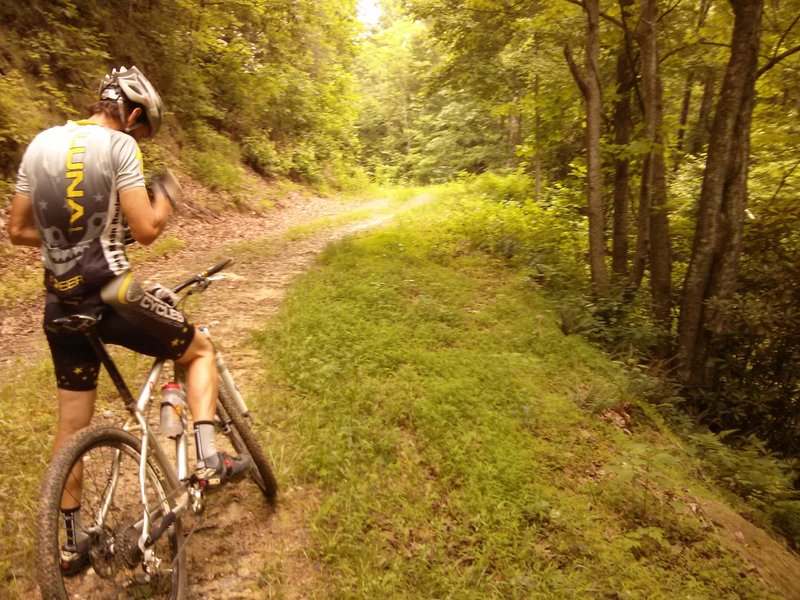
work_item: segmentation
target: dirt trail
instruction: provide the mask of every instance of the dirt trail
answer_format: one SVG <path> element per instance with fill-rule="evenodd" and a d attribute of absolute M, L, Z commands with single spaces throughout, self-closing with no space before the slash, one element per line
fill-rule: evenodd
<path fill-rule="evenodd" d="M 289 230 L 317 219 L 342 213 L 356 206 L 316 198 L 261 215 L 237 214 L 213 224 L 213 238 L 222 242 L 208 243 L 209 228 L 206 223 L 188 222 L 175 235 L 185 240 L 197 240 L 186 245 L 190 248 L 138 271 L 154 281 L 178 281 L 186 273 L 208 267 L 230 247 L 247 242 L 272 245 L 270 253 L 250 253 L 230 267 L 226 281 L 209 289 L 204 295 L 202 306 L 192 312 L 193 320 L 210 325 L 214 337 L 222 341 L 228 362 L 240 385 L 246 388 L 256 385 L 259 369 L 258 353 L 248 346 L 249 332 L 261 326 L 278 308 L 291 281 L 307 270 L 314 259 L 326 245 L 372 223 L 363 221 L 326 229 L 299 240 L 287 242 L 279 239 Z M 317 506 L 318 492 L 308 487 L 281 488 L 278 510 L 271 514 L 254 486 L 247 481 L 211 499 L 203 516 L 194 520 L 189 545 L 190 597 L 224 599 L 269 598 L 305 598 L 311 580 L 317 576 L 317 569 L 307 555 L 310 516 Z M 378 209 L 385 205 L 384 201 L 374 201 L 367 205 Z"/>
<path fill-rule="evenodd" d="M 386 220 L 388 215 L 321 229 L 289 241 L 284 234 L 296 227 L 356 209 L 386 209 L 386 200 L 352 203 L 321 198 L 294 199 L 263 213 L 226 213 L 224 218 L 177 218 L 164 234 L 182 240 L 184 247 L 133 269 L 141 280 L 173 284 L 230 254 L 238 254 L 236 263 L 226 270 L 227 280 L 211 287 L 203 296 L 202 305 L 190 312 L 194 322 L 209 324 L 215 339 L 221 341 L 227 361 L 241 388 L 257 386 L 259 367 L 257 352 L 248 346 L 249 332 L 261 326 L 275 313 L 292 279 L 306 271 L 316 256 L 331 242 Z M 254 484 L 245 481 L 210 497 L 204 514 L 188 521 L 191 531 L 188 545 L 191 598 L 235 599 L 258 598 L 303 598 L 318 570 L 306 553 L 309 518 L 318 503 L 318 492 L 311 487 L 281 487 L 278 509 L 272 514 Z M 4 311 L 0 322 L 4 335 L 0 336 L 0 374 L 19 358 L 34 360 L 46 357 L 46 345 L 39 327 L 41 299 Z M 254 252 L 230 252 L 251 242 Z"/>

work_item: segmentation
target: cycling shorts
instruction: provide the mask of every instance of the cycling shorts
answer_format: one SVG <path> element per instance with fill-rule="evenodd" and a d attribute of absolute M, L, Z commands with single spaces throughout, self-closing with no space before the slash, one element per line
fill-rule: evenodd
<path fill-rule="evenodd" d="M 100 293 L 84 298 L 77 298 L 61 302 L 52 294 L 48 294 L 44 318 L 44 328 L 51 351 L 58 388 L 79 392 L 96 389 L 100 361 L 83 333 L 59 331 L 51 331 L 48 325 L 55 319 L 73 314 L 86 314 L 98 317 L 97 332 L 104 343 L 123 346 L 138 353 L 160 358 L 180 359 L 193 339 L 196 330 L 185 315 L 167 303 L 142 289 L 137 282 L 129 277 L 126 283 L 123 306 L 115 304 L 115 309 L 102 301 Z"/>

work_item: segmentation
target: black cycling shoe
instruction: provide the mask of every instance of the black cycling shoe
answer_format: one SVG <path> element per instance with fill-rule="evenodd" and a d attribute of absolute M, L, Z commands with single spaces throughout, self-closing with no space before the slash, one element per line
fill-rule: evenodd
<path fill-rule="evenodd" d="M 61 549 L 60 556 L 60 567 L 62 576 L 69 577 L 73 577 L 79 574 L 88 568 L 90 564 L 89 538 L 85 538 L 76 544 L 64 544 Z"/>
<path fill-rule="evenodd" d="M 219 451 L 216 455 L 216 467 L 208 466 L 209 463 L 214 464 L 214 460 L 205 460 L 206 466 L 197 468 L 195 472 L 196 476 L 206 485 L 204 487 L 215 488 L 227 482 L 238 478 L 247 473 L 252 464 L 249 455 L 240 455 L 234 457 Z"/>

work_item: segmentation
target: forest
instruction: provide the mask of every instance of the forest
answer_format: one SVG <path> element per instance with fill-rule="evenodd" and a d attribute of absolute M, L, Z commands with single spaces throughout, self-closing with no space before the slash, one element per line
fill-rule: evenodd
<path fill-rule="evenodd" d="M 796 491 L 784 497 L 779 526 L 799 544 L 800 432 L 800 8 L 799 0 L 381 0 L 379 16 L 366 22 L 356 0 L 279 1 L 243 0 L 32 0 L 0 3 L 0 172 L 4 206 L 10 199 L 17 167 L 28 141 L 42 128 L 83 116 L 101 76 L 112 66 L 137 64 L 161 92 L 168 110 L 164 132 L 142 148 L 149 173 L 167 165 L 204 186 L 211 211 L 234 211 L 248 204 L 255 180 L 296 182 L 321 194 L 350 194 L 383 187 L 434 186 L 468 198 L 455 224 L 472 247 L 526 272 L 530 282 L 558 301 L 563 333 L 583 335 L 627 368 L 658 378 L 647 397 L 669 420 L 704 428 L 747 455 L 774 460 Z"/>

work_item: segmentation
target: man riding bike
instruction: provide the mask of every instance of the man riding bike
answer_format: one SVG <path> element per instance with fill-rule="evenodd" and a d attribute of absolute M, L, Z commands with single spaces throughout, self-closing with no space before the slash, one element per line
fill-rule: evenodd
<path fill-rule="evenodd" d="M 139 140 L 155 135 L 163 123 L 163 102 L 152 85 L 136 67 L 121 68 L 106 75 L 101 81 L 98 100 L 90 108 L 90 118 L 51 128 L 38 134 L 27 148 L 19 169 L 8 229 L 11 243 L 41 247 L 46 289 L 44 327 L 54 363 L 59 411 L 53 454 L 74 432 L 89 425 L 95 405 L 99 360 L 84 334 L 51 330 L 49 324 L 58 318 L 77 313 L 99 316 L 98 332 L 103 341 L 124 346 L 147 355 L 173 359 L 186 368 L 187 402 L 193 418 L 197 456 L 196 475 L 212 487 L 249 470 L 249 457 L 231 457 L 216 450 L 214 420 L 217 395 L 217 374 L 212 343 L 161 295 L 146 291 L 132 276 L 125 252 L 126 232 L 144 246 L 155 241 L 171 216 L 180 188 L 172 174 L 154 178 L 152 200 L 145 186 Z M 88 564 L 88 549 L 80 518 L 80 473 L 65 487 L 61 502 L 69 539 L 62 550 L 62 570 L 69 575 L 79 572 Z"/>

